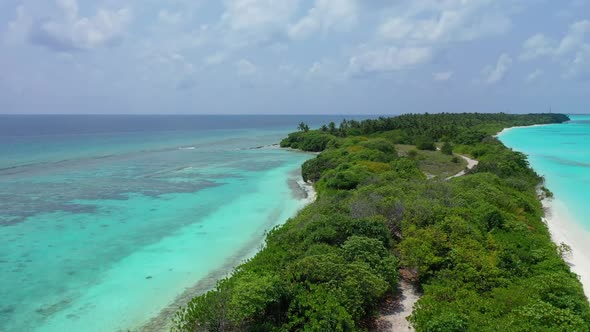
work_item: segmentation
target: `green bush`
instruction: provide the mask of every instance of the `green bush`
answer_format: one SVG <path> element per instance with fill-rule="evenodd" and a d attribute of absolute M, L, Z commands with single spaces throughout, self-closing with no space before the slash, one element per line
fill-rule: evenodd
<path fill-rule="evenodd" d="M 453 155 L 453 148 L 451 144 L 447 142 L 446 142 L 442 145 L 441 150 L 441 152 L 446 155 Z"/>
<path fill-rule="evenodd" d="M 325 177 L 325 181 L 328 188 L 345 190 L 349 190 L 354 189 L 365 180 L 371 176 L 370 172 L 368 171 L 366 167 L 349 164 L 344 164 L 339 166 L 334 170 L 326 172 Z"/>
<path fill-rule="evenodd" d="M 303 131 L 299 132 L 290 133 L 287 138 L 283 139 L 280 143 L 280 146 L 284 148 L 290 148 L 304 150 L 302 151 L 319 152 L 325 150 L 329 143 L 335 138 L 333 135 L 329 134 L 319 131 Z"/>
<path fill-rule="evenodd" d="M 436 147 L 432 138 L 424 136 L 420 137 L 418 137 L 415 141 L 415 143 L 416 147 L 420 150 L 428 150 L 435 151 Z"/>

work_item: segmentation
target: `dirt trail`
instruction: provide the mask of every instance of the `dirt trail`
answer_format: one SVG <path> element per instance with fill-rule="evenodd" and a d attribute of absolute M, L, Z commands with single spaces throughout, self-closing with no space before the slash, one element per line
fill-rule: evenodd
<path fill-rule="evenodd" d="M 409 282 L 405 280 L 401 280 L 399 286 L 399 294 L 389 305 L 382 309 L 382 314 L 376 323 L 377 327 L 374 332 L 399 331 L 415 331 L 411 326 L 407 319 L 412 314 L 414 306 L 420 297 L 414 286 Z"/>
<path fill-rule="evenodd" d="M 454 175 L 447 178 L 446 180 L 450 180 L 450 179 L 458 177 L 463 176 L 467 173 L 467 171 L 472 169 L 476 166 L 477 166 L 479 162 L 478 161 L 462 155 L 459 155 L 459 158 L 460 157 L 467 161 L 467 169 L 460 172 Z"/>

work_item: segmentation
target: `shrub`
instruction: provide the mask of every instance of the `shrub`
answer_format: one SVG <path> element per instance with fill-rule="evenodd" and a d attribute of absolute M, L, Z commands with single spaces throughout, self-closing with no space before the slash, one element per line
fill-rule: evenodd
<path fill-rule="evenodd" d="M 435 151 L 436 147 L 432 138 L 423 136 L 422 137 L 418 137 L 416 140 L 416 147 L 420 150 L 428 150 Z"/>
<path fill-rule="evenodd" d="M 441 148 L 441 152 L 444 154 L 448 155 L 452 155 L 453 153 L 453 148 L 451 144 L 447 142 L 445 142 Z"/>
<path fill-rule="evenodd" d="M 280 146 L 284 148 L 291 147 L 289 148 L 300 149 L 304 151 L 316 152 L 320 152 L 326 149 L 327 145 L 334 139 L 333 135 L 325 133 L 321 131 L 302 131 L 289 134 L 287 138 L 283 139 L 280 143 Z"/>

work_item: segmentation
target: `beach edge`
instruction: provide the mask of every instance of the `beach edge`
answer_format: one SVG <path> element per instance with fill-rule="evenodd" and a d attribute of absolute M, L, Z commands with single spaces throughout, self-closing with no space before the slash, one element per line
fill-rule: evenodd
<path fill-rule="evenodd" d="M 571 248 L 571 252 L 561 258 L 570 266 L 570 271 L 577 275 L 583 288 L 586 298 L 590 303 L 590 240 L 590 231 L 584 229 L 568 211 L 567 204 L 558 198 L 554 197 L 548 197 L 539 192 L 538 196 L 543 208 L 544 214 L 543 221 L 547 227 L 552 240 L 558 247 L 562 244 L 565 244 Z M 544 126 L 549 126 L 553 124 L 541 124 L 530 126 L 518 126 L 505 128 L 494 136 L 501 141 L 501 136 L 514 129 Z M 533 165 L 529 165 L 533 170 L 537 171 Z M 501 143 L 511 149 L 504 142 Z"/>
<path fill-rule="evenodd" d="M 551 236 L 552 241 L 558 246 L 565 244 L 571 248 L 571 252 L 563 257 L 564 261 L 570 266 L 570 270 L 577 275 L 581 283 L 587 300 L 590 294 L 590 240 L 590 232 L 582 227 L 569 212 L 566 203 L 556 198 L 542 198 L 541 201 L 545 214 L 543 220 L 547 226 Z"/>

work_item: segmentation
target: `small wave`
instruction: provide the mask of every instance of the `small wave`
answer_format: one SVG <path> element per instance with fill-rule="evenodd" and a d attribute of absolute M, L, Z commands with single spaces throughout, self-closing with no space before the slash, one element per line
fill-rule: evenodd
<path fill-rule="evenodd" d="M 180 147 L 179 150 L 194 150 L 197 148 L 193 146 L 189 146 L 191 147 Z"/>

